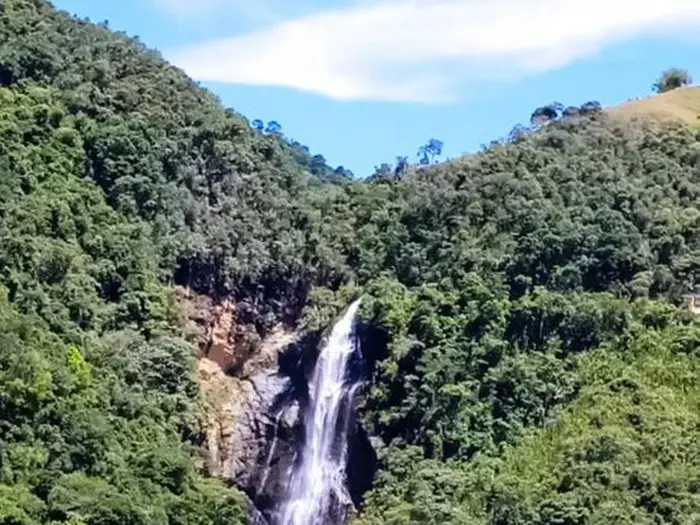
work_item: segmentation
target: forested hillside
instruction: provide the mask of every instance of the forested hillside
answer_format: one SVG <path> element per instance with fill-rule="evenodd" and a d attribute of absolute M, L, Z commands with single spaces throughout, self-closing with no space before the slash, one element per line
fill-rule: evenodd
<path fill-rule="evenodd" d="M 301 263 L 286 255 L 304 240 L 288 228 L 296 216 L 293 199 L 312 182 L 282 143 L 252 130 L 244 118 L 222 108 L 217 100 L 138 43 L 103 27 L 76 21 L 39 0 L 8 0 L 0 3 L 0 494 L 0 524 L 52 522 L 95 523 L 237 523 L 245 516 L 238 494 L 200 476 L 197 446 L 202 441 L 196 405 L 197 387 L 193 372 L 194 346 L 183 338 L 171 285 L 176 282 L 216 296 L 232 292 L 261 301 L 266 294 L 289 296 L 304 279 Z M 289 283 L 289 288 L 257 289 L 278 279 Z"/>
<path fill-rule="evenodd" d="M 361 415 L 381 458 L 375 483 L 356 519 L 359 524 L 686 524 L 700 521 L 700 326 L 681 304 L 700 271 L 700 135 L 684 124 L 612 118 L 594 105 L 510 137 L 461 160 L 362 181 L 328 167 L 299 145 L 258 129 L 134 39 L 55 11 L 44 0 L 3 0 L 0 9 L 0 524 L 236 524 L 247 520 L 241 495 L 204 475 L 201 465 L 202 432 L 194 370 L 195 345 L 183 328 L 174 285 L 238 302 L 238 321 L 263 334 L 280 319 L 301 331 L 321 329 L 358 293 L 365 297 L 361 333 L 369 377 Z"/>
<path fill-rule="evenodd" d="M 359 523 L 491 523 L 495 524 L 694 523 L 700 518 L 700 454 L 696 445 L 700 437 L 700 330 L 688 311 L 676 306 L 695 280 L 698 266 L 698 135 L 679 125 L 645 127 L 641 122 L 615 124 L 602 113 L 588 118 L 563 120 L 535 133 L 455 163 L 422 172 L 396 188 L 405 203 L 383 241 L 371 246 L 396 246 L 371 273 L 377 275 L 391 264 L 392 271 L 364 285 L 377 298 L 370 308 L 373 328 L 366 341 L 387 340 L 387 351 L 378 364 L 363 412 L 369 431 L 383 438 L 382 466 Z"/>

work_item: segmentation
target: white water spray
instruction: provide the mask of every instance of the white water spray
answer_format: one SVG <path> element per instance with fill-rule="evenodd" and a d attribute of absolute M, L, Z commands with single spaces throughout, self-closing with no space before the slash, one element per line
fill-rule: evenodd
<path fill-rule="evenodd" d="M 361 302 L 358 298 L 334 327 L 317 360 L 309 386 L 309 403 L 304 416 L 305 439 L 300 462 L 293 473 L 281 511 L 280 525 L 337 525 L 337 507 L 346 500 L 345 477 L 345 468 L 347 457 L 347 423 L 357 385 L 347 378 L 348 363 L 355 350 L 354 319 Z"/>

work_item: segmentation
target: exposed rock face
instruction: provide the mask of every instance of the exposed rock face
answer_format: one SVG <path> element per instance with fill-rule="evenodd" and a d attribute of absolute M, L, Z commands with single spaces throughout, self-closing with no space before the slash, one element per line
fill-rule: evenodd
<path fill-rule="evenodd" d="M 297 417 L 291 394 L 291 381 L 277 373 L 275 361 L 269 366 L 256 369 L 251 365 L 252 371 L 250 375 L 234 376 L 226 374 L 218 363 L 207 357 L 201 357 L 198 364 L 198 373 L 204 397 L 208 419 L 207 443 L 210 455 L 209 469 L 212 474 L 229 480 L 235 480 L 255 462 L 268 441 L 276 422 L 293 427 Z M 268 346 L 268 352 L 274 350 Z M 286 340 L 280 337 L 279 342 Z"/>
<path fill-rule="evenodd" d="M 233 344 L 234 329 L 236 324 L 235 313 L 235 305 L 231 299 L 224 301 L 220 304 L 213 307 L 213 318 L 210 325 L 208 337 L 208 342 L 205 352 L 207 357 L 225 371 L 233 369 L 244 356 L 237 355 L 236 349 Z"/>
<path fill-rule="evenodd" d="M 251 377 L 237 378 L 224 374 L 218 366 L 206 357 L 199 360 L 199 375 L 207 406 L 205 410 L 208 417 L 207 426 L 208 467 L 211 474 L 234 483 L 246 492 L 260 511 L 269 511 L 284 488 L 282 484 L 294 457 L 294 447 L 299 432 L 298 405 L 293 399 L 290 388 L 290 380 L 279 375 L 273 370 L 262 370 Z"/>
<path fill-rule="evenodd" d="M 257 458 L 253 463 L 241 469 L 235 477 L 236 482 L 254 501 L 257 507 L 267 515 L 273 510 L 280 497 L 285 491 L 285 485 L 295 457 L 296 445 L 300 437 L 301 427 L 298 404 L 290 395 L 288 380 L 280 381 L 276 379 L 269 382 L 273 386 L 270 393 L 277 387 L 285 388 L 274 399 L 263 417 L 257 416 L 258 421 L 248 428 L 254 428 L 255 434 L 249 438 L 256 443 Z M 263 376 L 250 381 L 254 390 L 267 383 L 272 378 Z M 268 401 L 265 390 L 261 390 L 258 399 L 261 405 L 266 405 Z M 250 431 L 241 431 L 239 435 L 244 435 Z"/>
<path fill-rule="evenodd" d="M 320 334 L 307 335 L 302 341 L 289 327 L 277 326 L 261 338 L 252 326 L 236 324 L 237 305 L 230 299 L 216 304 L 208 297 L 196 295 L 185 289 L 179 289 L 178 294 L 190 331 L 199 344 L 198 374 L 204 407 L 208 469 L 211 474 L 241 488 L 248 495 L 251 519 L 255 525 L 267 525 L 284 491 L 299 447 L 303 441 L 302 408 L 306 401 L 306 378 L 314 365 Z M 370 485 L 377 457 L 358 423 L 355 429 L 349 454 L 348 479 L 351 497 L 355 506 L 359 503 L 362 494 Z"/>
<path fill-rule="evenodd" d="M 278 373 L 280 354 L 296 343 L 296 333 L 279 325 L 262 339 L 253 328 L 236 325 L 236 304 L 229 299 L 215 305 L 211 300 L 181 289 L 178 293 L 191 330 L 199 343 L 201 355 L 198 361 L 198 374 L 204 406 L 208 470 L 210 474 L 237 485 L 247 494 L 256 509 L 268 513 L 284 489 L 283 484 L 293 459 L 300 426 L 298 404 L 295 400 L 293 380 L 289 376 Z M 258 522 L 264 523 L 261 512 L 252 512 Z"/>

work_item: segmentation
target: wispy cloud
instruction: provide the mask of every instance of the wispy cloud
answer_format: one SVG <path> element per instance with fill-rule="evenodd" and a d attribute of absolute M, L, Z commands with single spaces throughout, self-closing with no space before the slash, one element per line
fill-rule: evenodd
<path fill-rule="evenodd" d="M 385 0 L 352 7 L 321 12 L 275 24 L 251 33 L 206 43 L 167 54 L 171 60 L 198 80 L 240 84 L 290 87 L 341 100 L 378 100 L 432 102 L 454 99 L 469 81 L 513 78 L 554 69 L 594 54 L 606 46 L 639 36 L 667 34 L 700 26 L 700 0 Z"/>

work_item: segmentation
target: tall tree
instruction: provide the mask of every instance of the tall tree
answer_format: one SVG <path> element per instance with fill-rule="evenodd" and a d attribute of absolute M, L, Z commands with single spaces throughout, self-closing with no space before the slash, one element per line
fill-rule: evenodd
<path fill-rule="evenodd" d="M 268 122 L 265 128 L 265 133 L 272 134 L 280 135 L 282 132 L 282 127 L 278 122 L 273 120 Z"/>
<path fill-rule="evenodd" d="M 663 72 L 652 86 L 653 91 L 657 93 L 663 93 L 688 85 L 692 83 L 692 78 L 687 70 L 679 68 L 672 68 Z"/>
<path fill-rule="evenodd" d="M 408 158 L 407 156 L 396 156 L 396 163 L 394 169 L 394 174 L 395 178 L 402 178 L 404 174 L 406 169 L 409 165 Z"/>
<path fill-rule="evenodd" d="M 533 112 L 530 119 L 531 124 L 536 125 L 542 125 L 558 119 L 564 110 L 563 104 L 559 102 L 555 102 L 536 108 Z"/>
<path fill-rule="evenodd" d="M 421 165 L 428 165 L 433 163 L 437 157 L 438 157 L 442 154 L 443 142 L 435 138 L 431 138 L 423 145 L 418 149 L 417 156 Z"/>

